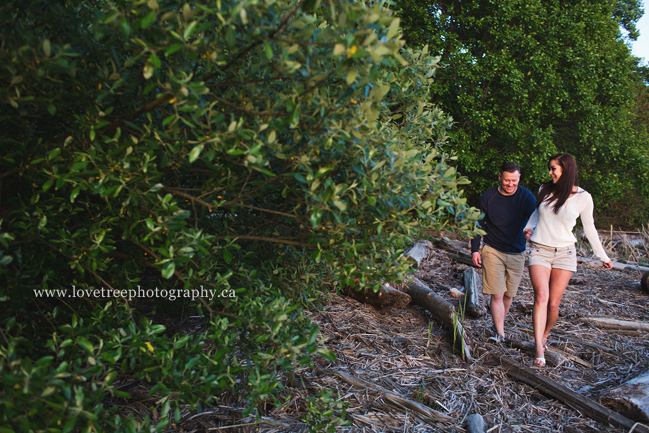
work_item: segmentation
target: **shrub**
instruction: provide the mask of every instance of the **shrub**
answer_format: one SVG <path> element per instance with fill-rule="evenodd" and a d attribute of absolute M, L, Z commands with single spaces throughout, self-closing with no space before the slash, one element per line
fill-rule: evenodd
<path fill-rule="evenodd" d="M 0 7 L 3 34 L 1 102 L 0 203 L 0 318 L 4 327 L 0 351 L 2 423 L 5 431 L 60 430 L 109 431 L 161 429 L 174 417 L 178 420 L 180 403 L 195 408 L 215 404 L 225 391 L 245 397 L 251 410 L 274 395 L 281 371 L 309 363 L 314 353 L 332 356 L 320 343 L 317 327 L 304 318 L 300 308 L 316 300 L 325 286 L 359 279 L 362 285 L 399 278 L 406 268 L 399 252 L 422 228 L 455 229 L 472 236 L 479 212 L 467 206 L 459 186 L 467 183 L 438 150 L 452 121 L 425 101 L 436 63 L 425 51 L 404 50 L 397 19 L 381 4 L 335 1 L 319 8 L 317 2 L 240 1 L 118 0 L 50 2 L 9 0 Z M 131 396 L 119 387 L 135 379 L 148 384 L 156 402 L 149 420 L 125 419 L 118 408 Z M 203 317 L 201 332 L 190 333 L 169 322 L 190 314 Z M 153 289 L 169 299 L 135 299 L 130 294 Z M 158 271 L 160 278 L 145 284 L 142 269 Z"/>

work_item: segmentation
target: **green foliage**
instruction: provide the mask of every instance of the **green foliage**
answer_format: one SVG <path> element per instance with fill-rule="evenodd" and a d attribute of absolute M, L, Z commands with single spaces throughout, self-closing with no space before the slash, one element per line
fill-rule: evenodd
<path fill-rule="evenodd" d="M 641 197 L 649 197 L 648 135 L 638 133 L 633 121 L 637 114 L 634 102 L 642 72 L 637 59 L 632 57 L 620 31 L 621 24 L 627 29 L 631 38 L 638 37 L 634 22 L 643 14 L 638 1 L 614 0 L 581 1 L 569 3 L 561 0 L 545 1 L 501 0 L 443 3 L 425 0 L 406 0 L 397 3 L 406 38 L 411 46 L 429 45 L 432 53 L 440 55 L 442 66 L 431 89 L 433 100 L 457 122 L 448 144 L 458 155 L 458 169 L 474 181 L 469 193 L 476 196 L 492 185 L 498 168 L 505 159 L 518 161 L 523 170 L 523 182 L 534 191 L 540 183 L 548 180 L 546 163 L 549 156 L 561 152 L 573 153 L 579 163 L 581 184 L 594 195 L 597 211 L 606 212 L 606 204 L 623 198 L 628 190 L 637 190 Z M 649 215 L 635 209 L 623 217 L 637 224 Z"/>
<path fill-rule="evenodd" d="M 0 58 L 3 64 L 0 106 L 0 275 L 0 321 L 7 330 L 0 344 L 2 426 L 19 431 L 51 429 L 92 431 L 159 430 L 178 415 L 181 403 L 196 408 L 217 404 L 223 392 L 237 393 L 248 401 L 249 412 L 274 395 L 281 372 L 310 362 L 312 355 L 333 356 L 321 344 L 317 328 L 304 318 L 299 305 L 311 305 L 326 287 L 358 279 L 361 283 L 398 280 L 407 267 L 399 249 L 422 229 L 455 229 L 472 237 L 479 212 L 467 206 L 461 188 L 468 183 L 442 151 L 451 120 L 426 100 L 437 61 L 425 51 L 404 50 L 398 20 L 381 4 L 335 1 L 318 8 L 318 2 L 232 1 L 133 0 L 44 2 L 6 1 L 0 7 L 3 34 Z M 124 419 L 117 410 L 130 396 L 118 388 L 133 379 L 149 385 L 159 421 Z M 179 299 L 133 299 L 130 290 L 154 288 L 141 279 L 145 268 L 160 272 L 154 289 Z M 191 334 L 166 327 L 190 314 L 204 318 L 200 332 Z"/>

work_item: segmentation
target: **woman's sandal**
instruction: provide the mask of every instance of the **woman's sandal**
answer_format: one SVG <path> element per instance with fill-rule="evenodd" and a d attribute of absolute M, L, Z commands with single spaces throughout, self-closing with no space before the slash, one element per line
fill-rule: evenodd
<path fill-rule="evenodd" d="M 544 357 L 538 357 L 533 361 L 533 365 L 536 366 L 541 367 L 545 367 L 546 363 L 546 361 Z"/>
<path fill-rule="evenodd" d="M 548 340 L 543 340 L 542 343 L 542 347 L 544 351 L 548 350 L 549 344 Z"/>

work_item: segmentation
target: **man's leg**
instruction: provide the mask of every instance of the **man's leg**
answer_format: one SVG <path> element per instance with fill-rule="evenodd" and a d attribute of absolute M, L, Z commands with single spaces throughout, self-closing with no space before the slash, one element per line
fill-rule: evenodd
<path fill-rule="evenodd" d="M 512 298 L 508 297 L 503 294 L 497 295 L 492 293 L 491 298 L 490 307 L 493 323 L 496 330 L 496 333 L 504 335 L 504 320 L 507 313 L 511 305 Z"/>
<path fill-rule="evenodd" d="M 511 305 L 511 299 L 504 300 L 504 294 L 506 290 L 506 285 L 505 276 L 506 272 L 505 255 L 486 245 L 483 249 L 482 255 L 483 269 L 483 293 L 490 295 L 490 310 L 494 326 L 496 333 L 504 335 L 504 318 Z"/>

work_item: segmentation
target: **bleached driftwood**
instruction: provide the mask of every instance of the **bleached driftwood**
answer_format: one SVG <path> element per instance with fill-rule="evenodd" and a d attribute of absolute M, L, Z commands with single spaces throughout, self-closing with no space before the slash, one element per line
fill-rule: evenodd
<path fill-rule="evenodd" d="M 386 389 L 372 382 L 367 381 L 338 370 L 332 370 L 333 374 L 354 387 L 361 390 L 372 390 L 381 393 L 385 401 L 392 406 L 400 410 L 408 409 L 414 412 L 416 416 L 425 421 L 432 422 L 452 422 L 454 419 L 449 416 L 434 410 L 420 403 L 407 398 L 395 392 Z"/>
<path fill-rule="evenodd" d="M 632 429 L 636 433 L 649 433 L 649 428 L 641 424 L 638 424 L 630 419 L 612 410 L 607 408 L 591 399 L 574 391 L 567 387 L 554 381 L 548 377 L 543 375 L 538 375 L 530 368 L 526 367 L 510 358 L 503 356 L 500 361 L 505 371 L 508 375 L 529 385 L 540 392 L 553 398 L 580 412 L 584 415 L 590 418 L 603 423 L 605 425 L 611 424 L 616 427 L 621 427 L 627 429 Z"/>
<path fill-rule="evenodd" d="M 624 270 L 637 270 L 646 272 L 649 271 L 649 267 L 643 266 L 632 265 L 618 262 L 612 262 L 613 269 Z M 600 260 L 580 257 L 578 255 L 577 260 L 580 263 L 598 267 L 602 264 Z"/>
<path fill-rule="evenodd" d="M 465 245 L 468 246 L 468 244 L 464 244 L 444 237 L 444 238 L 435 240 L 434 245 L 439 248 L 447 252 L 448 257 L 457 262 L 465 264 L 473 267 L 477 267 L 473 263 L 470 252 L 467 251 Z"/>
<path fill-rule="evenodd" d="M 405 254 L 408 258 L 410 260 L 414 262 L 412 266 L 416 269 L 420 266 L 421 262 L 427 257 L 430 252 L 432 248 L 432 243 L 427 240 L 420 240 L 414 244 L 412 248 L 408 250 Z"/>
<path fill-rule="evenodd" d="M 530 342 L 514 339 L 510 339 L 506 341 L 510 345 L 514 347 L 524 351 L 528 354 L 533 357 L 535 354 L 535 344 Z M 557 367 L 568 361 L 566 357 L 554 351 L 550 350 L 546 350 L 544 356 L 546 360 L 547 364 L 552 366 Z"/>
<path fill-rule="evenodd" d="M 454 332 L 454 339 L 458 347 L 463 353 L 464 358 L 471 361 L 471 349 L 467 342 L 467 339 L 463 327 L 453 306 L 434 292 L 418 279 L 414 277 L 414 281 L 407 281 L 408 293 L 412 299 L 412 303 L 420 306 L 426 309 L 449 328 Z"/>
<path fill-rule="evenodd" d="M 484 315 L 486 310 L 481 304 L 480 297 L 482 283 L 480 275 L 472 268 L 468 268 L 463 272 L 465 292 L 467 297 L 466 302 L 466 313 L 472 317 L 480 317 Z"/>
<path fill-rule="evenodd" d="M 600 403 L 609 408 L 635 421 L 645 422 L 649 421 L 649 371 L 615 388 L 605 391 L 600 397 Z"/>
<path fill-rule="evenodd" d="M 640 322 L 607 318 L 597 317 L 590 317 L 586 319 L 603 328 L 627 330 L 638 330 L 649 331 L 649 323 L 645 322 Z"/>

